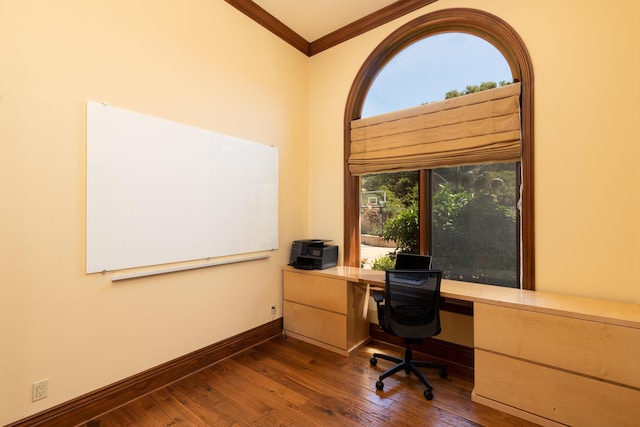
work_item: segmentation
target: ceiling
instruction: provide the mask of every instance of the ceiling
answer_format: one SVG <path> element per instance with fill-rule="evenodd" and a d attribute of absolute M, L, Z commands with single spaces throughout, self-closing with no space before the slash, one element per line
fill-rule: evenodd
<path fill-rule="evenodd" d="M 396 2 L 397 0 L 277 0 L 254 0 L 252 1 L 309 42 L 317 40 L 324 36 Z"/>
<path fill-rule="evenodd" d="M 438 0 L 270 0 L 224 0 L 228 3 L 306 55 L 312 56 L 377 27 L 433 3 Z"/>

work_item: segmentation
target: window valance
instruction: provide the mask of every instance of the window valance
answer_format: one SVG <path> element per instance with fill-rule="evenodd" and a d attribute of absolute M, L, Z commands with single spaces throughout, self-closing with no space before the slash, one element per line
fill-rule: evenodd
<path fill-rule="evenodd" d="M 353 175 L 457 166 L 471 164 L 520 161 L 521 150 L 520 113 L 520 82 L 506 86 L 367 118 L 351 121 L 350 154 L 348 160 L 349 170 Z"/>

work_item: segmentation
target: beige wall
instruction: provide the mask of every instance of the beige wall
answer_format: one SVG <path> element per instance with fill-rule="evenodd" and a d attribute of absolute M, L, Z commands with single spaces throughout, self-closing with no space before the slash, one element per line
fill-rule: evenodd
<path fill-rule="evenodd" d="M 439 9 L 462 7 L 481 9 L 500 17 L 514 27 L 526 44 L 533 62 L 535 81 L 535 142 L 536 290 L 640 303 L 640 273 L 636 266 L 640 257 L 640 176 L 637 166 L 640 156 L 640 3 L 623 0 L 604 2 L 598 0 L 544 1 L 523 3 L 504 0 L 439 0 L 433 4 L 333 48 L 311 58 L 309 127 L 310 179 L 309 217 L 310 234 L 333 239 L 343 246 L 342 218 L 343 122 L 346 100 L 355 76 L 370 53 L 392 32 L 413 19 Z M 473 347 L 472 318 L 444 312 L 441 339 Z M 368 317 L 375 322 L 376 316 L 372 310 Z"/>
<path fill-rule="evenodd" d="M 268 304 L 281 302 L 281 266 L 287 262 L 290 240 L 306 236 L 333 239 L 342 246 L 342 126 L 346 97 L 358 69 L 377 44 L 399 26 L 422 14 L 448 7 L 479 7 L 508 21 L 523 38 L 530 51 L 535 72 L 536 166 L 536 285 L 539 290 L 640 302 L 639 274 L 634 266 L 639 258 L 640 209 L 638 205 L 639 117 L 640 10 L 637 2 L 589 0 L 518 2 L 503 0 L 443 0 L 308 59 L 222 1 L 152 0 L 86 2 L 82 0 L 0 0 L 0 145 L 2 149 L 1 186 L 0 263 L 0 425 L 22 418 L 271 320 Z M 109 274 L 84 275 L 85 179 L 85 101 L 89 99 L 275 146 L 280 148 L 280 250 L 272 252 L 270 260 L 157 276 L 112 285 Z M 49 398 L 31 404 L 31 382 L 49 378 Z"/>
<path fill-rule="evenodd" d="M 181 0 L 85 1 L 0 0 L 0 180 L 2 200 L 0 208 L 0 425 L 14 421 L 270 321 L 269 304 L 275 303 L 281 313 L 281 266 L 287 263 L 290 241 L 306 234 L 308 58 L 222 1 Z M 267 260 L 112 283 L 110 274 L 85 274 L 85 100 L 103 101 L 118 107 L 280 147 L 280 251 L 267 252 Z M 45 378 L 49 380 L 49 398 L 31 404 L 31 382 Z"/>
<path fill-rule="evenodd" d="M 640 158 L 640 2 L 617 0 L 606 2 L 591 0 L 516 2 L 505 0 L 439 0 L 433 4 L 311 58 L 310 89 L 310 222 L 310 234 L 336 239 L 342 245 L 342 170 L 343 118 L 346 99 L 355 76 L 366 58 L 385 37 L 410 20 L 435 10 L 454 7 L 479 8 L 498 16 L 510 24 L 524 40 L 532 59 L 535 78 L 535 148 L 536 290 L 612 299 L 640 303 L 640 274 L 638 269 L 640 221 L 640 177 L 637 165 Z"/>

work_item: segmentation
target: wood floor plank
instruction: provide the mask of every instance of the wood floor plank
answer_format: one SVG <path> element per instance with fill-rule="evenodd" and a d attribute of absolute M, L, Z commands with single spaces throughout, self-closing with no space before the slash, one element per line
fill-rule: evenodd
<path fill-rule="evenodd" d="M 434 399 L 428 402 L 422 395 L 424 387 L 416 377 L 400 372 L 386 379 L 384 391 L 376 390 L 375 383 L 382 372 L 392 363 L 380 360 L 377 366 L 371 366 L 369 360 L 373 352 L 402 355 L 402 349 L 376 341 L 364 346 L 349 358 L 295 339 L 281 336 L 255 346 L 93 420 L 87 426 L 94 427 L 129 426 L 297 426 L 417 426 L 458 427 L 489 426 L 493 427 L 512 426 L 530 427 L 534 424 L 471 401 L 472 379 L 451 369 L 447 379 L 440 378 L 435 370 L 424 371 L 434 386 Z"/>
<path fill-rule="evenodd" d="M 193 375 L 173 384 L 167 386 L 167 391 L 181 404 L 187 408 L 200 420 L 207 426 L 227 426 L 232 424 L 234 420 L 223 416 L 223 414 L 216 410 L 216 406 L 225 399 L 217 396 L 217 392 L 208 384 L 208 378 L 205 372 L 201 372 L 197 375 Z"/>
<path fill-rule="evenodd" d="M 270 376 L 275 380 L 281 381 L 290 387 L 300 389 L 308 396 L 311 401 L 310 409 L 338 419 L 344 424 L 352 421 L 359 425 L 363 423 L 372 421 L 367 413 L 363 413 L 358 409 L 362 402 L 362 398 L 352 391 L 349 376 L 345 376 L 335 369 L 331 369 L 330 365 L 322 366 L 327 359 L 334 359 L 334 354 L 321 354 L 318 359 L 309 358 L 308 354 L 292 353 L 276 359 L 264 359 L 260 364 L 263 374 Z M 338 355 L 337 361 L 343 362 L 345 358 Z M 314 349 L 309 348 L 309 353 L 314 353 Z M 309 381 L 309 377 L 313 378 L 313 381 Z"/>
<path fill-rule="evenodd" d="M 271 381 L 286 384 L 286 388 L 290 390 L 296 390 L 296 394 L 304 398 L 304 403 L 300 407 L 303 413 L 307 414 L 311 414 L 311 420 L 323 420 L 329 423 L 338 423 L 341 425 L 361 425 L 360 419 L 353 423 L 353 414 L 343 410 L 349 402 L 342 401 L 340 405 L 331 402 L 333 391 L 326 388 L 320 390 L 314 389 L 314 385 L 303 385 L 303 383 L 309 383 L 309 376 L 300 377 L 300 368 L 294 365 L 283 364 L 277 361 L 273 361 L 274 363 L 273 369 L 269 371 L 262 370 L 261 376 L 271 377 Z M 242 359 L 239 359 L 237 368 L 238 372 L 244 370 L 244 375 L 251 376 L 246 371 L 250 370 L 249 365 L 242 363 Z M 261 366 L 269 364 L 270 361 L 262 360 Z M 264 395 L 263 390 L 257 389 L 258 394 Z"/>
<path fill-rule="evenodd" d="M 246 365 L 233 360 L 227 360 L 223 362 L 228 372 L 233 372 L 233 380 L 228 382 L 224 381 L 219 382 L 214 386 L 220 389 L 224 386 L 226 393 L 238 395 L 236 401 L 239 405 L 256 405 L 261 412 L 258 418 L 263 419 L 273 418 L 275 414 L 280 414 L 280 419 L 288 419 L 298 425 L 312 422 L 313 417 L 302 409 L 309 403 L 309 399 L 297 392 L 257 372 Z"/>
<path fill-rule="evenodd" d="M 380 373 L 385 370 L 378 367 L 371 367 L 367 358 L 364 364 L 359 357 L 357 364 L 355 358 L 339 358 L 340 371 L 335 369 L 335 362 L 333 368 L 327 371 L 327 366 L 322 366 L 328 356 L 333 359 L 334 355 L 324 355 L 317 349 L 317 361 L 311 361 L 305 372 L 312 374 L 319 384 L 324 386 L 323 395 L 348 389 L 347 401 L 352 395 L 367 399 L 369 403 L 379 405 L 375 412 L 380 413 L 387 409 L 398 400 L 414 400 L 418 409 L 415 413 L 417 420 L 424 420 L 436 415 L 431 424 L 435 425 L 437 419 L 445 425 L 465 425 L 464 419 L 439 408 L 432 409 L 428 402 L 426 402 L 422 394 L 424 387 L 415 377 L 400 373 L 386 380 L 387 384 L 393 384 L 383 392 L 376 391 L 375 384 Z M 391 412 L 383 421 L 398 424 L 400 420 L 408 418 L 411 412 L 401 411 L 400 415 L 394 419 L 390 418 Z M 361 405 L 364 403 L 353 401 L 352 405 Z M 395 399 L 391 397 L 399 393 Z M 389 367 L 393 366 L 389 361 Z"/>

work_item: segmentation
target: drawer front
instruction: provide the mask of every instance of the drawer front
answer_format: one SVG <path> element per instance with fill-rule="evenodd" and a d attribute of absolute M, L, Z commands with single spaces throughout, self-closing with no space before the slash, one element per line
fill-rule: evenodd
<path fill-rule="evenodd" d="M 347 349 L 347 333 L 346 316 L 344 315 L 299 304 L 288 301 L 284 301 L 283 308 L 283 313 L 284 329 L 333 346 L 345 350 Z"/>
<path fill-rule="evenodd" d="M 640 417 L 640 390 L 604 382 L 595 379 L 485 351 L 476 349 L 475 354 L 475 366 L 474 393 L 479 396 L 547 418 L 566 425 L 603 426 L 636 426 Z"/>
<path fill-rule="evenodd" d="M 560 316 L 477 303 L 474 308 L 474 331 L 475 347 L 513 356 L 535 362 L 560 368 L 609 381 L 640 388 L 640 329 L 612 325 Z"/>
<path fill-rule="evenodd" d="M 284 300 L 294 302 L 343 314 L 347 314 L 347 282 L 344 280 L 335 279 L 300 273 L 290 272 L 284 272 Z"/>

